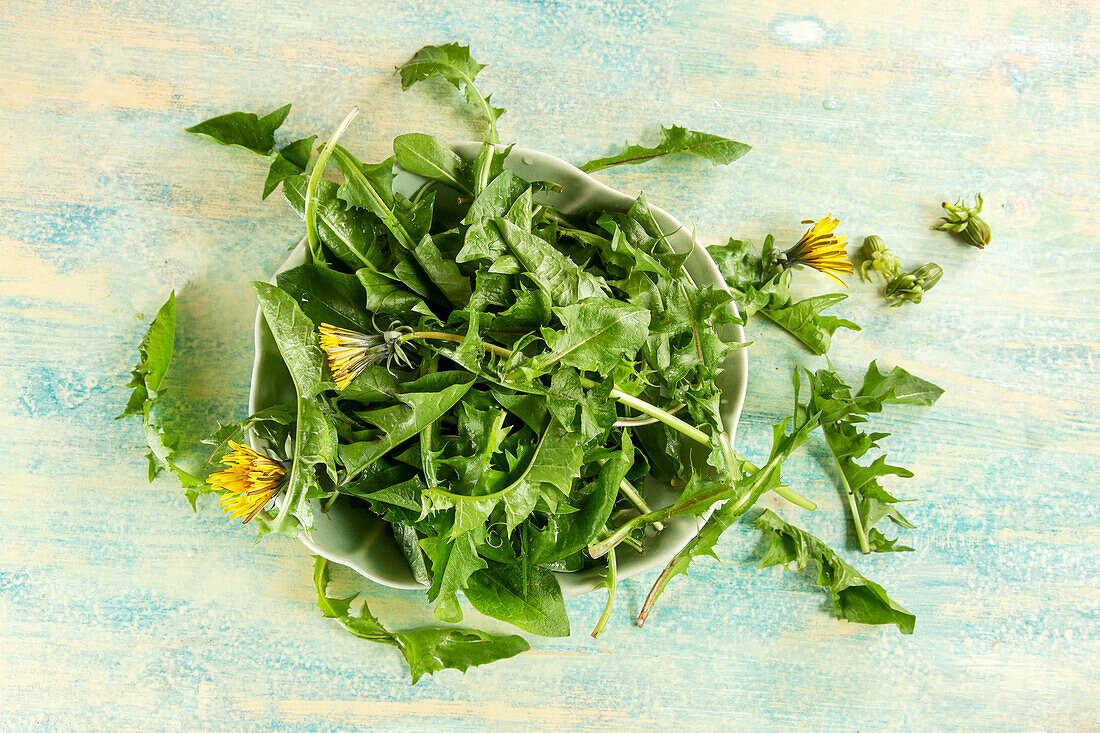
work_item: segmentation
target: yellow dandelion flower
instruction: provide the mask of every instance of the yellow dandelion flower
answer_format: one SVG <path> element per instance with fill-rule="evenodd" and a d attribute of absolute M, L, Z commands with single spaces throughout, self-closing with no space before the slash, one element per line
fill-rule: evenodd
<path fill-rule="evenodd" d="M 387 359 L 390 352 L 386 336 L 378 334 L 365 334 L 334 326 L 323 322 L 319 328 L 320 334 L 319 343 L 327 358 L 328 365 L 338 389 L 344 389 L 368 366 L 379 364 Z"/>
<path fill-rule="evenodd" d="M 839 222 L 830 214 L 816 222 L 808 220 L 802 223 L 812 225 L 795 246 L 786 251 L 783 267 L 788 268 L 803 265 L 816 269 L 843 287 L 848 286 L 839 276 L 853 274 L 853 268 L 846 251 L 846 237 L 833 234 Z"/>
<path fill-rule="evenodd" d="M 234 519 L 242 518 L 246 524 L 261 511 L 281 489 L 287 476 L 283 464 L 246 446 L 230 441 L 231 451 L 221 459 L 221 463 L 229 468 L 209 475 L 208 481 L 214 488 L 226 491 L 219 504 Z"/>

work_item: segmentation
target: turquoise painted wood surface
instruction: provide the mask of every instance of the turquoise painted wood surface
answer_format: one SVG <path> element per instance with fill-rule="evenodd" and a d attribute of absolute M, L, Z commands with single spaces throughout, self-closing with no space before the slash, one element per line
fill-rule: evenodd
<path fill-rule="evenodd" d="M 1100 486 L 1098 429 L 1100 82 L 1096 5 L 1079 2 L 874 2 L 729 4 L 686 0 L 427 2 L 13 2 L 0 17 L 0 146 L 6 174 L 0 180 L 0 430 L 6 447 L 0 478 L 0 726 L 13 730 L 163 729 L 444 730 L 774 730 L 1090 729 L 1100 717 Z M 472 42 L 494 100 L 506 108 L 503 136 L 575 161 L 606 153 L 624 139 L 653 139 L 656 124 L 675 122 L 750 142 L 754 151 L 729 170 L 686 159 L 606 172 L 603 179 L 695 223 L 702 240 L 799 236 L 801 219 L 834 212 L 852 242 L 878 232 L 908 265 L 935 259 L 947 274 L 922 306 L 896 310 L 862 284 L 838 310 L 865 328 L 837 337 L 832 358 L 843 371 L 859 370 L 871 357 L 902 365 L 948 389 L 935 409 L 891 412 L 882 420 L 892 457 L 918 474 L 897 489 L 912 499 L 914 554 L 851 559 L 918 616 L 916 635 L 841 623 L 824 613 L 822 597 L 796 575 L 753 569 L 760 540 L 748 526 L 733 529 L 718 548 L 723 563 L 705 562 L 671 588 L 644 631 L 630 624 L 652 577 L 624 582 L 619 613 L 600 642 L 586 636 L 603 602 L 596 594 L 570 601 L 573 638 L 535 641 L 532 653 L 464 675 L 448 671 L 411 688 L 393 650 L 356 642 L 315 612 L 308 557 L 290 540 L 262 542 L 206 505 L 195 517 L 166 479 L 146 485 L 137 424 L 113 421 L 143 325 L 172 287 L 181 301 L 172 401 L 192 435 L 245 413 L 254 305 L 247 281 L 268 274 L 300 232 L 298 220 L 278 201 L 260 202 L 261 161 L 187 137 L 180 128 L 216 113 L 294 103 L 287 134 L 326 133 L 353 103 L 365 108 L 347 141 L 367 159 L 383 156 L 393 135 L 416 129 L 454 139 L 473 137 L 474 125 L 443 86 L 401 93 L 391 70 L 424 42 Z M 784 413 L 791 365 L 817 364 L 772 328 L 754 322 L 750 391 L 738 447 L 751 458 L 765 451 L 767 425 Z M 812 517 L 771 504 L 835 545 L 844 544 L 845 510 L 819 444 L 794 461 L 786 474 L 822 505 Z M 981 253 L 930 230 L 942 198 L 983 190 L 994 243 Z M 417 594 L 370 588 L 377 614 L 410 624 L 424 616 Z"/>

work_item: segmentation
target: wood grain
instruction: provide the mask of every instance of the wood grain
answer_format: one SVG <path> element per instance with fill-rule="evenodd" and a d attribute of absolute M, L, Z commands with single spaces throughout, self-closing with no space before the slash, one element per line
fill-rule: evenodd
<path fill-rule="evenodd" d="M 7 449 L 0 470 L 0 728 L 15 730 L 730 730 L 1087 729 L 1100 719 L 1100 499 L 1098 253 L 1100 210 L 1100 47 L 1095 4 L 1067 0 L 957 3 L 868 2 L 739 4 L 672 0 L 429 2 L 13 2 L 0 17 L 0 150 L 6 174 L 0 180 L 0 431 Z M 445 86 L 401 92 L 391 70 L 422 44 L 451 40 L 471 43 L 503 116 L 503 136 L 575 161 L 607 153 L 623 140 L 654 140 L 657 123 L 676 123 L 748 141 L 755 150 L 727 170 L 689 159 L 607 171 L 602 179 L 695 223 L 702 240 L 798 238 L 801 220 L 834 212 L 852 242 L 878 232 L 909 266 L 936 260 L 945 277 L 919 308 L 887 309 L 872 288 L 858 283 L 838 310 L 864 327 L 837 337 L 832 359 L 850 373 L 872 358 L 911 369 L 948 389 L 936 408 L 884 415 L 891 457 L 918 475 L 896 488 L 911 499 L 913 554 L 851 559 L 919 617 L 915 636 L 836 622 L 803 579 L 774 569 L 755 571 L 759 537 L 747 526 L 736 527 L 718 548 L 723 563 L 704 562 L 672 586 L 643 632 L 630 624 L 652 577 L 623 583 L 619 613 L 599 643 L 586 636 L 603 602 L 596 594 L 569 601 L 573 638 L 535 641 L 532 653 L 463 675 L 448 671 L 411 688 L 393 650 L 357 643 L 317 614 L 310 597 L 308 557 L 293 541 L 254 541 L 207 505 L 194 517 L 167 479 L 146 485 L 137 424 L 113 421 L 144 322 L 173 287 L 181 308 L 170 405 L 190 435 L 244 414 L 251 356 L 252 279 L 266 277 L 301 231 L 295 216 L 275 199 L 261 203 L 262 160 L 191 139 L 181 128 L 232 109 L 267 110 L 292 101 L 285 139 L 328 130 L 353 103 L 365 109 L 345 141 L 367 159 L 383 157 L 392 136 L 412 129 L 467 140 L 477 129 Z M 752 323 L 751 386 L 738 447 L 751 458 L 764 455 L 769 424 L 786 410 L 791 365 L 819 364 L 766 324 Z M 844 545 L 844 507 L 819 445 L 810 447 L 785 474 L 822 506 L 812 517 L 772 504 L 831 543 Z M 981 253 L 930 229 L 942 199 L 984 191 L 994 243 Z M 373 588 L 374 611 L 397 622 L 425 618 L 419 595 Z M 828 284 L 804 275 L 807 292 Z"/>

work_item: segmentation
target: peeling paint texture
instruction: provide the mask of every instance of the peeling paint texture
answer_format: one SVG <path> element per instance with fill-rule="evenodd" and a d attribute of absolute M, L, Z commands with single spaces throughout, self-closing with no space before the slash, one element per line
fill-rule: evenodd
<path fill-rule="evenodd" d="M 9 0 L 0 17 L 0 417 L 0 730 L 610 731 L 689 730 L 1081 730 L 1100 721 L 1100 318 L 1100 77 L 1097 5 L 1073 0 L 945 3 L 652 0 L 216 2 Z M 915 553 L 862 558 L 847 546 L 845 507 L 820 442 L 791 462 L 784 476 L 822 506 L 813 516 L 775 502 L 766 503 L 831 543 L 918 617 L 915 636 L 830 619 L 821 595 L 796 574 L 756 569 L 761 539 L 746 523 L 731 530 L 709 559 L 672 584 L 643 631 L 631 625 L 653 576 L 623 582 L 615 619 L 599 642 L 586 635 L 602 608 L 602 593 L 569 600 L 573 637 L 533 641 L 533 652 L 467 674 L 445 671 L 412 687 L 394 649 L 357 642 L 320 616 L 311 599 L 311 561 L 294 541 L 263 541 L 203 503 L 196 517 L 166 478 L 147 485 L 138 424 L 114 419 L 144 326 L 172 288 L 179 303 L 177 352 L 163 414 L 196 439 L 220 421 L 244 417 L 255 305 L 247 281 L 270 274 L 303 229 L 277 196 L 260 201 L 264 160 L 185 135 L 183 127 L 233 109 L 263 111 L 294 102 L 280 142 L 330 130 L 354 103 L 364 112 L 342 141 L 368 160 L 383 158 L 392 137 L 411 130 L 470 140 L 478 130 L 450 87 L 425 83 L 403 94 L 392 70 L 423 43 L 470 42 L 502 117 L 502 137 L 576 161 L 607 154 L 625 139 L 652 142 L 660 122 L 716 132 L 755 146 L 730 169 L 682 158 L 600 173 L 612 187 L 637 192 L 695 226 L 702 243 L 738 238 L 796 241 L 803 220 L 834 212 L 851 243 L 879 233 L 907 267 L 937 261 L 946 274 L 921 305 L 890 310 L 870 286 L 856 282 L 837 313 L 864 325 L 834 338 L 833 362 L 853 377 L 871 358 L 905 367 L 948 390 L 934 409 L 898 409 L 873 423 L 887 433 L 892 462 L 914 469 L 916 478 L 894 484 L 918 529 L 904 534 Z M 769 425 L 788 409 L 790 367 L 819 364 L 767 323 L 753 321 L 750 386 L 737 447 L 755 461 L 766 455 Z M 982 252 L 933 230 L 941 200 L 983 192 L 994 241 Z M 343 590 L 364 586 L 379 617 L 410 626 L 427 617 L 419 594 L 361 585 L 346 570 L 335 575 Z M 806 292 L 828 290 L 826 280 L 802 274 Z"/>

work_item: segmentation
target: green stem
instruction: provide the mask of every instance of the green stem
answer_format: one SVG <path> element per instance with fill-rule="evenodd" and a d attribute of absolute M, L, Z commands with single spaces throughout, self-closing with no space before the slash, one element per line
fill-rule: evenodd
<path fill-rule="evenodd" d="M 632 504 L 641 512 L 644 514 L 652 513 L 652 509 L 638 491 L 634 488 L 632 484 L 624 478 L 620 483 L 619 490 L 628 500 Z M 665 528 L 661 522 L 654 522 L 653 525 L 657 531 L 661 531 Z"/>
<path fill-rule="evenodd" d="M 344 171 L 347 178 L 355 178 L 357 186 L 373 203 L 375 213 L 400 246 L 409 251 L 413 250 L 416 245 L 411 236 L 394 212 L 396 207 L 395 203 L 387 203 L 359 168 L 361 164 L 352 154 L 340 146 L 333 147 L 333 152 Z"/>
<path fill-rule="evenodd" d="M 870 554 L 870 548 L 854 493 L 848 481 L 843 467 L 829 439 L 828 431 L 823 429 L 830 452 L 838 469 L 847 497 L 848 504 L 851 512 L 860 549 L 863 554 Z"/>
<path fill-rule="evenodd" d="M 605 538 L 589 546 L 588 551 L 589 555 L 594 558 L 602 557 L 612 550 L 635 530 L 649 523 L 670 518 L 672 506 L 665 509 L 639 516 L 629 520 Z"/>
<path fill-rule="evenodd" d="M 623 403 L 655 418 L 701 444 L 709 446 L 711 441 L 705 433 L 677 418 L 673 415 L 650 404 L 626 394 L 615 388 L 611 390 L 611 396 Z M 794 504 L 809 511 L 815 511 L 817 506 L 813 501 L 786 486 L 779 486 L 774 489 L 775 493 Z M 724 431 L 720 431 L 719 438 L 723 445 L 723 450 L 730 465 L 730 476 L 737 475 L 733 470 L 732 455 L 727 436 Z M 582 386 L 595 387 L 595 383 L 582 377 L 580 381 Z"/>
<path fill-rule="evenodd" d="M 488 143 L 496 143 L 500 142 L 495 120 L 495 117 L 487 100 L 481 93 L 471 78 L 463 74 L 466 85 L 466 89 L 473 92 L 479 104 L 482 108 L 485 116 L 489 124 L 488 139 Z"/>
<path fill-rule="evenodd" d="M 692 439 L 705 445 L 710 445 L 710 439 L 704 432 L 669 413 L 645 401 L 628 394 L 616 388 L 612 388 L 610 395 L 618 401 L 643 413 L 655 418 Z M 596 387 L 597 383 L 582 377 L 579 381 L 586 388 Z"/>
<path fill-rule="evenodd" d="M 426 485 L 430 488 L 434 488 L 437 482 L 436 477 L 434 456 L 433 451 L 434 437 L 439 425 L 438 421 L 431 421 L 421 433 L 420 447 L 422 467 Z M 437 368 L 438 357 L 434 356 L 426 363 L 425 374 L 435 373 Z"/>
<path fill-rule="evenodd" d="M 818 508 L 815 502 L 786 486 L 778 486 L 773 489 L 774 493 L 791 503 L 799 507 L 808 511 L 814 511 Z"/>
<path fill-rule="evenodd" d="M 283 503 L 272 523 L 274 531 L 282 532 L 288 515 L 291 509 L 292 504 L 297 501 L 301 493 L 301 487 L 297 485 L 294 479 L 297 475 L 297 467 L 299 460 L 298 448 L 301 444 L 303 420 L 296 420 L 293 443 L 295 453 L 290 471 L 290 479 L 287 483 L 287 487 L 283 495 Z M 299 396 L 296 401 L 297 414 L 302 415 L 303 399 Z"/>
<path fill-rule="evenodd" d="M 402 343 L 417 339 L 421 339 L 440 340 L 455 343 L 464 343 L 465 337 L 445 332 L 431 331 L 418 331 L 404 335 L 398 340 Z M 482 345 L 485 350 L 503 358 L 508 358 L 514 353 L 510 350 L 493 344 L 483 342 Z"/>
<path fill-rule="evenodd" d="M 592 638 L 598 638 L 604 631 L 612 615 L 616 590 L 616 584 L 617 570 L 615 553 L 611 552 L 608 557 L 608 570 L 605 578 L 605 582 L 607 586 L 607 600 L 603 612 L 591 634 Z"/>
<path fill-rule="evenodd" d="M 635 487 L 625 478 L 620 482 L 619 491 L 636 509 L 643 514 L 647 514 L 653 511 L 651 508 Z M 660 523 L 654 523 L 654 528 L 658 531 L 664 530 L 664 525 Z M 604 460 L 597 460 L 601 467 L 607 462 Z"/>
<path fill-rule="evenodd" d="M 316 261 L 320 261 L 321 257 L 320 242 L 316 220 L 317 198 L 317 188 L 322 177 L 323 171 L 338 140 L 358 113 L 360 109 L 356 106 L 352 108 L 323 147 L 310 174 L 307 184 L 305 207 L 305 218 L 310 251 Z"/>

